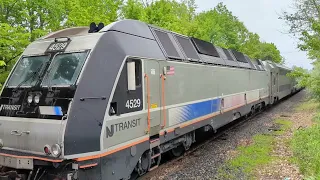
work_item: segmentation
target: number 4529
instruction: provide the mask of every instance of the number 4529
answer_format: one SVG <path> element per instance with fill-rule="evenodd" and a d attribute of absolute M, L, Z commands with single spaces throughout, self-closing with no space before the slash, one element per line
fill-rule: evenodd
<path fill-rule="evenodd" d="M 126 108 L 130 109 L 135 108 L 137 108 L 141 106 L 141 100 L 139 99 L 130 99 L 132 100 L 127 100 L 126 103 Z"/>

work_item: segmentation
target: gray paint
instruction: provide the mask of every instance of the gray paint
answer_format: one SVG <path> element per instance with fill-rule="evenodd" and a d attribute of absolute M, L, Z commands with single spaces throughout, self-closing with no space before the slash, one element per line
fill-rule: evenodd
<path fill-rule="evenodd" d="M 100 151 L 100 137 L 104 114 L 108 102 L 107 101 L 113 87 L 116 76 L 125 57 L 123 50 L 111 31 L 107 33 L 103 34 L 96 47 L 92 52 L 84 69 L 76 91 L 68 118 L 68 122 L 66 128 L 64 145 L 65 143 L 65 155 L 66 155 L 96 151 Z M 84 102 L 79 99 L 87 97 L 94 97 L 99 99 L 86 99 Z M 102 97 L 107 97 L 104 101 Z"/>
<path fill-rule="evenodd" d="M 149 149 L 150 144 L 149 141 L 146 141 L 137 145 L 136 146 L 136 152 L 137 152 L 135 156 L 131 156 L 131 148 L 128 148 L 106 157 L 101 158 L 101 172 L 102 180 L 118 180 L 122 178 L 128 178 L 131 173 L 136 165 L 139 159 L 145 151 Z"/>
<path fill-rule="evenodd" d="M 0 117 L 0 139 L 2 139 L 4 144 L 4 149 L 16 150 L 26 152 L 30 152 L 41 155 L 45 155 L 43 148 L 47 145 L 52 145 L 58 143 L 58 144 L 62 143 L 62 136 L 61 131 L 66 121 L 60 121 L 41 119 L 20 118 L 6 117 Z M 12 131 L 16 130 L 16 132 Z"/>
<path fill-rule="evenodd" d="M 216 64 L 221 65 L 226 65 L 226 63 L 224 59 L 211 56 L 200 54 L 200 57 L 203 62 L 208 63 Z"/>
<path fill-rule="evenodd" d="M 97 45 L 98 41 L 103 34 L 95 33 L 97 34 L 89 34 L 85 36 L 80 36 L 70 37 L 71 41 L 71 42 L 67 48 L 66 51 L 76 51 L 88 49 L 92 49 Z M 35 41 L 28 45 L 28 46 L 23 53 L 23 55 L 27 56 L 28 55 L 32 55 L 43 54 L 51 43 L 54 42 L 54 38 L 50 38 L 52 39 L 46 39 Z"/>
<path fill-rule="evenodd" d="M 144 57 L 148 57 L 152 56 L 158 59 L 163 59 L 164 58 L 156 42 L 152 40 L 126 34 L 119 32 L 109 31 L 102 36 L 92 53 L 84 70 L 77 89 L 74 99 L 73 104 L 71 108 L 65 135 L 65 154 L 69 155 L 88 152 L 99 151 L 100 149 L 100 139 L 101 129 L 105 132 L 104 118 L 107 107 L 110 94 L 114 85 L 116 85 L 116 77 L 125 58 L 128 55 Z M 106 97 L 107 100 L 95 99 L 80 101 L 80 98 L 84 98 L 87 97 Z M 141 47 L 150 47 L 148 48 L 139 48 Z M 94 92 L 91 88 L 94 87 Z"/>
<path fill-rule="evenodd" d="M 106 26 L 98 32 L 116 31 L 125 33 L 146 38 L 153 40 L 154 40 L 154 37 L 151 32 L 148 26 L 148 25 L 143 22 L 135 20 L 122 20 L 110 24 Z"/>

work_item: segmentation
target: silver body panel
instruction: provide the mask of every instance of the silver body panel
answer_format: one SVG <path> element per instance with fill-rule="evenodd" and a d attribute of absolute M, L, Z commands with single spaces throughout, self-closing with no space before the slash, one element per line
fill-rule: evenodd
<path fill-rule="evenodd" d="M 61 144 L 63 140 L 62 134 L 66 121 L 60 121 L 41 119 L 20 118 L 4 117 L 0 117 L 0 139 L 2 139 L 4 145 L 3 149 L 13 150 L 25 152 L 31 152 L 36 154 L 45 155 L 44 150 L 45 145 Z"/>

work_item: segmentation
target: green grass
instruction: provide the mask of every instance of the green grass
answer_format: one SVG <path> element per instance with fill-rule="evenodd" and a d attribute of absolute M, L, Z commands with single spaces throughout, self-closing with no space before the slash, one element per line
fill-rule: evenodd
<path fill-rule="evenodd" d="M 318 123 L 311 127 L 306 129 L 297 130 L 294 134 L 293 138 L 291 142 L 291 146 L 294 154 L 293 161 L 298 164 L 298 165 L 300 169 L 301 173 L 305 175 L 305 177 L 313 177 L 316 179 L 320 179 L 320 124 Z M 320 117 L 319 113 L 317 117 Z"/>
<path fill-rule="evenodd" d="M 270 155 L 273 148 L 274 142 L 274 136 L 270 135 L 257 135 L 253 137 L 253 143 L 248 146 L 240 146 L 237 148 L 238 154 L 235 158 L 233 158 L 226 163 L 224 167 L 220 168 L 218 171 L 218 179 L 237 179 L 241 176 L 246 178 L 244 179 L 254 179 L 253 174 L 254 170 L 260 166 L 267 164 L 272 161 L 273 157 Z"/>
<path fill-rule="evenodd" d="M 280 128 L 276 131 L 274 131 L 269 134 L 261 134 L 253 136 L 253 143 L 248 146 L 239 146 L 237 149 L 238 155 L 227 162 L 224 167 L 220 168 L 218 172 L 218 179 L 237 179 L 241 175 L 245 177 L 245 179 L 254 179 L 254 171 L 263 166 L 269 163 L 274 160 L 271 154 L 274 147 L 275 141 L 275 136 L 281 134 L 290 129 L 293 122 L 282 119 L 278 119 L 273 122 Z"/>
<path fill-rule="evenodd" d="M 239 156 L 235 158 L 230 161 L 231 166 L 236 167 L 240 167 L 245 173 L 249 174 L 258 166 L 266 164 L 272 160 L 272 158 L 270 154 L 272 150 L 274 141 L 274 137 L 273 137 L 269 135 L 257 135 L 253 137 L 254 144 L 253 142 L 253 144 L 246 147 L 242 146 L 239 147 L 238 150 L 240 152 Z"/>
<path fill-rule="evenodd" d="M 320 104 L 317 100 L 310 99 L 304 102 L 296 108 L 297 111 L 318 112 L 313 118 L 314 126 L 304 129 L 300 129 L 295 131 L 292 139 L 290 143 L 293 153 L 293 157 L 291 160 L 298 165 L 301 172 L 306 178 L 308 180 L 320 180 Z"/>
<path fill-rule="evenodd" d="M 289 130 L 293 123 L 291 122 L 293 121 L 290 121 L 282 119 L 278 119 L 273 122 L 281 127 L 280 128 L 278 131 L 273 132 L 274 135 L 281 135 L 287 131 L 288 130 Z"/>
<path fill-rule="evenodd" d="M 254 171 L 262 167 L 274 160 L 271 155 L 275 142 L 275 136 L 281 135 L 289 130 L 292 126 L 292 122 L 284 119 L 277 119 L 274 121 L 275 127 L 274 126 L 275 131 L 265 135 L 257 135 L 253 137 L 253 143 L 248 146 L 241 146 L 237 148 L 237 156 L 228 161 L 219 171 L 218 179 L 237 179 L 241 176 L 247 179 L 254 179 Z M 285 145 L 290 147 L 293 152 L 293 156 L 290 160 L 299 166 L 301 172 L 304 176 L 306 180 L 320 180 L 320 102 L 310 99 L 296 106 L 295 110 L 299 112 L 305 112 L 309 113 L 319 112 L 313 117 L 314 124 L 312 127 L 303 129 L 295 130 L 292 138 L 285 141 Z"/>
<path fill-rule="evenodd" d="M 309 111 L 313 112 L 319 109 L 320 103 L 317 101 L 313 99 L 311 99 L 302 103 L 294 109 L 297 111 L 306 111 L 311 112 Z"/>

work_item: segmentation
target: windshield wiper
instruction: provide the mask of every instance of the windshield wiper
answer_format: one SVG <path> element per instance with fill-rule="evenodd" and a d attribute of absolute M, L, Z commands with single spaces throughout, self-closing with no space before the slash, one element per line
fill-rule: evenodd
<path fill-rule="evenodd" d="M 38 75 L 40 71 L 43 66 L 44 63 L 42 63 L 37 70 L 32 72 L 32 75 L 28 78 L 27 78 L 16 86 L 13 90 L 15 92 L 16 92 L 18 88 L 26 82 L 30 80 L 31 79 L 32 81 L 35 77 L 39 76 L 38 77 L 40 76 Z"/>

